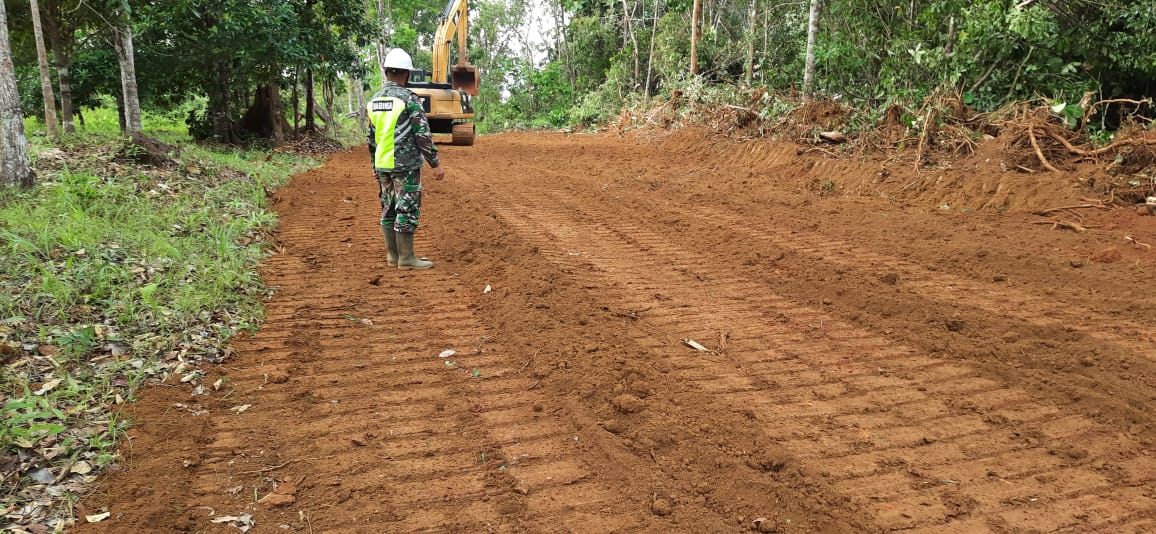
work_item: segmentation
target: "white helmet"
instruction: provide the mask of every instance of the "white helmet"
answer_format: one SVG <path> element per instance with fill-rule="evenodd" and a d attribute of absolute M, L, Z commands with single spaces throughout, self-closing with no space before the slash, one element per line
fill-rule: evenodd
<path fill-rule="evenodd" d="M 395 69 L 407 71 L 413 70 L 413 65 L 411 57 L 403 50 L 399 48 L 394 48 L 387 53 L 384 62 L 384 68 L 389 69 Z"/>

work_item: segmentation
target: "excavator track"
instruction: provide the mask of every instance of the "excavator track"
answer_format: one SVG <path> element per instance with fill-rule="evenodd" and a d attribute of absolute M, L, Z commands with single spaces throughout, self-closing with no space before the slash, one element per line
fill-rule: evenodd
<path fill-rule="evenodd" d="M 476 137 L 475 132 L 475 127 L 474 123 L 465 123 L 461 124 L 457 124 L 452 127 L 452 144 L 456 146 L 472 146 Z"/>

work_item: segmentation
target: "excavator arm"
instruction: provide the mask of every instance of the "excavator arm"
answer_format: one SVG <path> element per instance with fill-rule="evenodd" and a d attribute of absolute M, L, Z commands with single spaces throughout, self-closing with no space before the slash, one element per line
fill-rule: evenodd
<path fill-rule="evenodd" d="M 433 48 L 433 63 L 432 82 L 437 83 L 447 83 L 447 73 L 450 77 L 449 81 L 454 89 L 461 90 L 472 96 L 476 96 L 478 88 L 478 69 L 468 63 L 467 43 L 468 29 L 468 9 L 467 0 L 449 0 L 436 31 Z M 450 46 L 456 35 L 458 45 L 458 60 L 451 70 L 449 64 Z"/>

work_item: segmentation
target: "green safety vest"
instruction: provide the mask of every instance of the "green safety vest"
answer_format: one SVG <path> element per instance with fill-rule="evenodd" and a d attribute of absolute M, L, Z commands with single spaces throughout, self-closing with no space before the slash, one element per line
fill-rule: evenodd
<path fill-rule="evenodd" d="M 399 127 L 398 122 L 401 117 L 406 114 L 406 101 L 396 97 L 387 95 L 383 95 L 375 98 L 368 103 L 367 108 L 369 120 L 375 129 L 377 145 L 374 157 L 374 165 L 376 169 L 385 170 L 394 170 L 397 165 L 396 157 L 399 144 L 406 142 L 406 137 L 411 135 L 411 123 L 407 120 Z M 407 142 L 414 143 L 413 139 Z"/>

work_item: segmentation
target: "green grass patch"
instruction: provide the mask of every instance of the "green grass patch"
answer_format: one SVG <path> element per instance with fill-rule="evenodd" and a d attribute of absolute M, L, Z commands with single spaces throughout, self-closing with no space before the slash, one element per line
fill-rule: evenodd
<path fill-rule="evenodd" d="M 85 474 L 116 461 L 115 443 L 127 424 L 118 414 L 120 404 L 131 400 L 138 387 L 151 379 L 188 377 L 202 361 L 215 362 L 227 356 L 225 342 L 238 331 L 256 328 L 263 314 L 261 299 L 269 293 L 256 272 L 277 219 L 267 206 L 267 192 L 284 184 L 290 176 L 320 163 L 318 159 L 264 152 L 183 145 L 175 168 L 144 167 L 122 160 L 123 139 L 109 133 L 70 135 L 54 148 L 34 139 L 32 153 L 40 183 L 32 190 L 0 189 L 0 488 L 0 508 L 26 507 L 37 486 L 83 484 Z M 86 472 L 56 480 L 65 466 L 79 463 Z M 176 141 L 179 131 L 165 141 Z"/>

